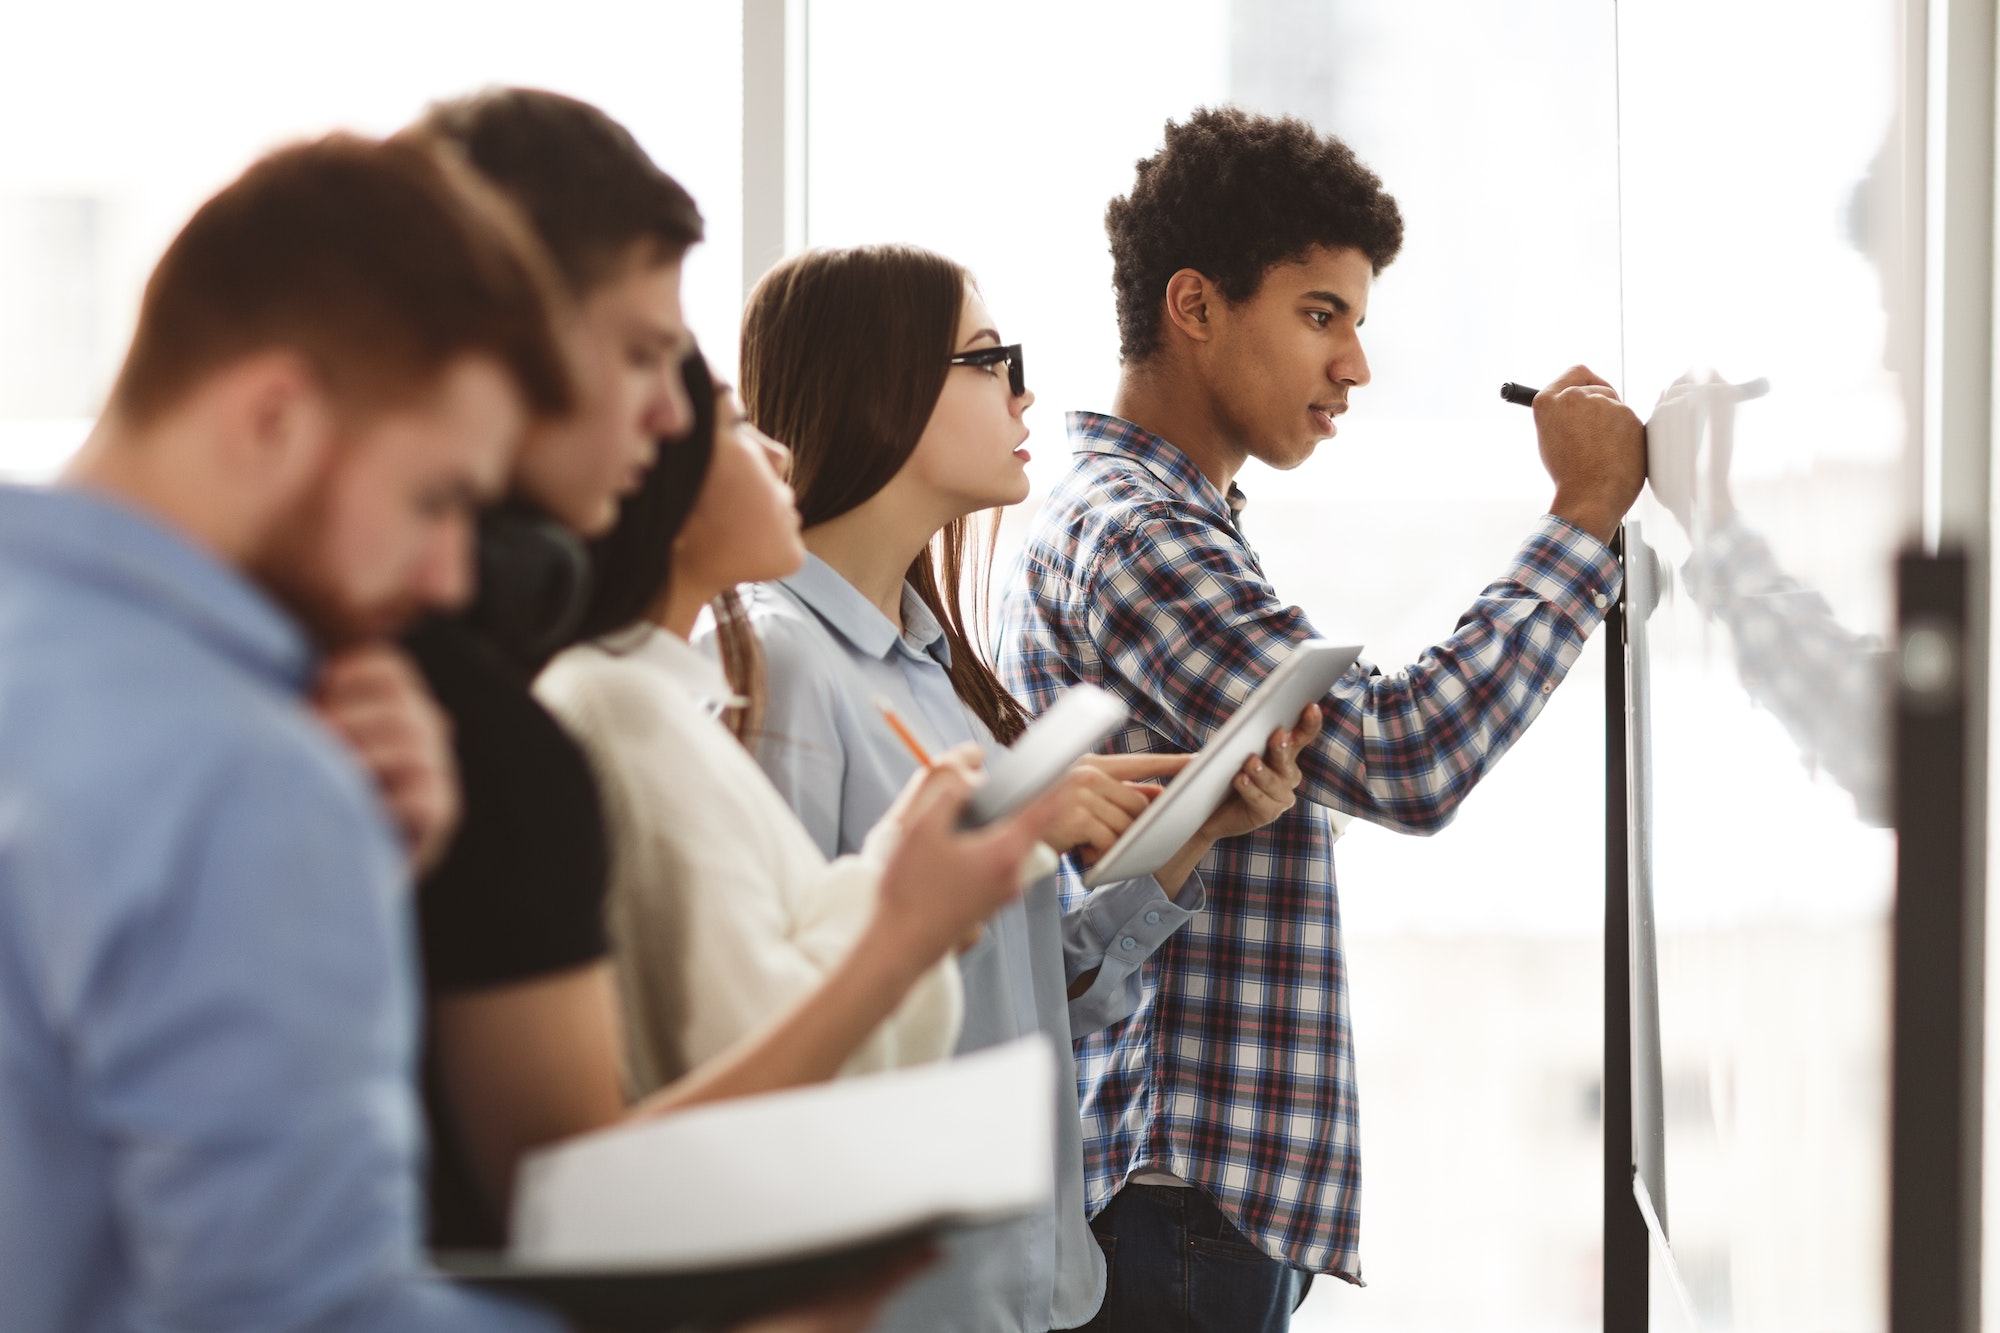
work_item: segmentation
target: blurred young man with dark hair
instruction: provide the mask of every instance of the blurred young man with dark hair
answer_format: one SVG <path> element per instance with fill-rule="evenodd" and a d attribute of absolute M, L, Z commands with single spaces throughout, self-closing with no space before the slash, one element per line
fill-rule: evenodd
<path fill-rule="evenodd" d="M 660 441 L 683 434 L 694 421 L 680 370 L 693 345 L 680 306 L 681 259 L 703 232 L 694 201 L 621 126 L 593 106 L 550 92 L 502 88 L 436 106 L 402 136 L 467 165 L 520 209 L 552 258 L 569 297 L 566 327 L 578 388 L 577 412 L 530 435 L 506 481 L 507 503 L 483 525 L 482 587 L 468 612 L 430 619 L 407 642 L 451 722 L 463 794 L 462 824 L 441 861 L 419 886 L 421 949 L 429 1006 L 424 1090 L 432 1127 L 432 1241 L 442 1248 L 501 1246 L 515 1166 L 528 1150 L 612 1123 L 627 1112 L 619 1018 L 603 916 L 609 859 L 598 795 L 583 753 L 528 690 L 535 672 L 568 641 L 585 587 L 581 540 L 605 532 L 652 462 Z"/>
<path fill-rule="evenodd" d="M 438 145 L 464 161 L 523 211 L 563 279 L 574 306 L 569 328 L 577 348 L 580 401 L 576 414 L 530 439 L 517 464 L 511 491 L 574 531 L 591 536 L 612 526 L 620 496 L 631 491 L 653 456 L 657 439 L 684 433 L 693 422 L 680 367 L 694 344 L 681 310 L 682 260 L 703 235 L 703 219 L 687 191 L 656 165 L 626 129 L 592 105 L 559 94 L 525 89 L 500 89 L 437 105 L 404 135 Z"/>
<path fill-rule="evenodd" d="M 1393 676 L 1359 664 L 1323 699 L 1324 733 L 1300 755 L 1305 800 L 1263 830 L 1219 844 L 1204 865 L 1209 908 L 1148 961 L 1142 1004 L 1129 1020 L 1078 1042 L 1089 1208 L 1111 1260 L 1109 1294 L 1094 1328 L 1282 1330 L 1318 1271 L 1359 1282 L 1357 1100 L 1327 811 L 1335 808 L 1415 833 L 1436 831 L 1537 714 L 1618 592 L 1620 572 L 1606 544 L 1644 481 L 1644 430 L 1603 381 L 1577 367 L 1539 394 L 1534 412 L 1555 499 L 1508 569 L 1476 599 L 1451 637 Z M 1370 376 L 1360 337 L 1373 279 L 1399 253 L 1403 225 L 1395 202 L 1345 145 L 1300 121 L 1221 108 L 1167 126 L 1164 149 L 1139 163 L 1134 188 L 1107 208 L 1123 363 L 1112 415 L 1072 413 L 1073 465 L 1036 520 L 1007 603 L 1000 648 L 1007 685 L 1039 709 L 1079 679 L 1107 687 L 1130 707 L 1135 723 L 1113 741 L 1132 750 L 1198 750 L 1313 626 L 1270 587 L 1244 534 L 1236 475 L 1250 457 L 1284 470 L 1308 459 Z"/>
<path fill-rule="evenodd" d="M 464 172 L 415 147 L 338 136 L 271 154 L 201 208 L 159 261 L 108 408 L 55 490 L 0 489 L 0 1270 L 9 1329 L 544 1329 L 547 1317 L 445 1286 L 421 1266 L 420 1125 L 409 1076 L 416 1030 L 405 859 L 362 774 L 306 706 L 318 654 L 393 634 L 416 612 L 457 606 L 470 594 L 473 510 L 500 490 L 522 435 L 573 406 L 569 371 L 553 325 L 554 279 L 519 220 Z"/>

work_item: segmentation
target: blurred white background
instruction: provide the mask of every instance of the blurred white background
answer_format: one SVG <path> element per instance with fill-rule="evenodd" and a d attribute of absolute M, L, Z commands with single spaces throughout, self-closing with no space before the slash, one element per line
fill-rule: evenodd
<path fill-rule="evenodd" d="M 431 102 L 499 83 L 546 87 L 595 101 L 628 126 L 661 164 L 693 193 L 707 221 L 707 242 L 692 253 L 686 269 L 686 305 L 697 330 L 732 354 L 741 292 L 741 18 L 738 4 L 576 0 L 557 9 L 520 0 L 360 0 L 335 7 L 204 0 L 159 4 L 128 0 L 66 0 L 62 4 L 0 6 L 0 474 L 38 476 L 75 445 L 100 405 L 130 333 L 143 283 L 160 252 L 196 206 L 265 148 L 339 127 L 384 135 L 410 122 Z"/>

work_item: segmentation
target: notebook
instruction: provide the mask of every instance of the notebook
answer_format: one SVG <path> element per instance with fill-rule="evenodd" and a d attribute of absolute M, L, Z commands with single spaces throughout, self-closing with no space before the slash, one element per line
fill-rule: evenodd
<path fill-rule="evenodd" d="M 1053 1182 L 1054 1058 L 1040 1034 L 957 1059 L 700 1107 L 579 1137 L 530 1156 L 520 1170 L 508 1253 L 438 1255 L 439 1268 L 452 1277 L 549 1303 L 592 1327 L 625 1328 L 719 1325 L 784 1307 L 891 1263 L 949 1229 L 993 1222 L 1046 1206 Z"/>

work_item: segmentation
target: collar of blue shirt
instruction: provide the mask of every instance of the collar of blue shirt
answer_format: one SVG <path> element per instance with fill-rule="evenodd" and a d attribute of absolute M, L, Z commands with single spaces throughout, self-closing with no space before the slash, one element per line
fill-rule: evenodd
<path fill-rule="evenodd" d="M 316 667 L 315 653 L 299 625 L 248 578 L 158 521 L 107 496 L 77 488 L 0 487 L 0 560 L 46 571 L 59 577 L 93 585 L 184 625 L 216 651 L 296 692 L 305 690 Z"/>
<path fill-rule="evenodd" d="M 899 647 L 913 657 L 928 654 L 949 669 L 951 653 L 940 623 L 910 585 L 904 584 L 902 596 L 903 629 L 899 632 L 886 615 L 825 561 L 809 553 L 800 572 L 779 582 L 860 653 L 880 659 Z"/>
<path fill-rule="evenodd" d="M 1233 526 L 1248 503 L 1245 494 L 1232 482 L 1226 496 L 1173 444 L 1145 429 L 1113 415 L 1073 410 L 1067 414 L 1066 425 L 1073 453 L 1089 453 L 1129 458 L 1141 465 L 1173 493 L 1191 500 Z"/>

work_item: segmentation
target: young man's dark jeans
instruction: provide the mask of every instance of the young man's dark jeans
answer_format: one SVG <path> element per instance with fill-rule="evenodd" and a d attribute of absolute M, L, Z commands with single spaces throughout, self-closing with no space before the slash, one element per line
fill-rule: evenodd
<path fill-rule="evenodd" d="M 1106 1302 L 1083 1333 L 1283 1333 L 1310 1286 L 1313 1275 L 1266 1256 L 1223 1215 L 1209 1195 L 1199 1188 L 1127 1184 L 1091 1224 L 1106 1254 L 1108 1274 Z"/>

